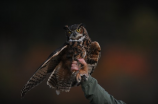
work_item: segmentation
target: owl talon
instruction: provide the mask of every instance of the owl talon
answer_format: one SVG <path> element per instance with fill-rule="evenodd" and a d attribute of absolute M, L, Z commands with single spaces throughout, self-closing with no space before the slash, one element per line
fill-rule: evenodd
<path fill-rule="evenodd" d="M 88 81 L 88 78 L 86 78 L 86 81 Z"/>
<path fill-rule="evenodd" d="M 76 79 L 78 83 L 81 82 L 81 78 L 80 74 L 77 74 Z"/>
<path fill-rule="evenodd" d="M 86 81 L 88 81 L 88 77 L 86 76 L 85 80 L 86 78 Z"/>
<path fill-rule="evenodd" d="M 86 80 L 87 81 L 89 76 L 86 74 L 80 74 L 83 76 L 81 76 L 83 80 Z"/>
<path fill-rule="evenodd" d="M 81 83 L 81 79 L 77 79 L 78 84 L 80 81 Z"/>

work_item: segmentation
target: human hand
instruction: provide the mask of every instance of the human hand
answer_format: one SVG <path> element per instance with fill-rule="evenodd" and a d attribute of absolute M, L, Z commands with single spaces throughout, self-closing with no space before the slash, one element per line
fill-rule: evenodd
<path fill-rule="evenodd" d="M 78 64 L 77 66 L 78 62 L 77 61 L 73 61 L 71 66 L 71 70 L 72 72 L 75 71 L 79 70 L 79 72 L 76 77 L 76 79 L 79 83 L 81 81 L 81 77 L 84 76 L 85 76 L 85 78 L 87 81 L 89 76 L 88 75 L 88 66 L 84 59 L 78 59 L 79 63 L 80 63 L 84 66 L 83 67 L 82 66 L 80 70 Z"/>

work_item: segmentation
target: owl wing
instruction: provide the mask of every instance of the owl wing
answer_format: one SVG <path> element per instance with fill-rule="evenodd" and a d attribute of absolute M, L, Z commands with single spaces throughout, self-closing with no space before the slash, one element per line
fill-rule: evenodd
<path fill-rule="evenodd" d="M 87 59 L 88 68 L 89 74 L 92 74 L 94 70 L 97 65 L 99 58 L 100 60 L 101 54 L 101 50 L 100 46 L 98 42 L 94 41 L 93 43 L 92 41 L 89 52 L 89 57 Z"/>
<path fill-rule="evenodd" d="M 62 55 L 64 52 L 63 52 L 67 47 L 68 46 L 64 44 L 63 46 L 59 48 L 51 54 L 48 58 L 40 67 L 41 68 L 38 68 L 34 74 L 28 81 L 25 85 L 23 89 L 22 90 L 21 96 L 23 97 L 27 92 L 42 82 L 45 78 L 47 74 L 53 71 L 56 66 L 57 66 L 61 59 Z"/>

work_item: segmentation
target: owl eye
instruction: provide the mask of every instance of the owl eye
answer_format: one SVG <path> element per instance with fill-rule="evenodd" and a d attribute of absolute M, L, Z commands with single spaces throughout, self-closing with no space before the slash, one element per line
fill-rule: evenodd
<path fill-rule="evenodd" d="M 79 32 L 82 30 L 80 29 L 75 30 L 78 32 Z"/>
<path fill-rule="evenodd" d="M 68 34 L 71 34 L 73 32 L 69 31 L 68 30 Z"/>

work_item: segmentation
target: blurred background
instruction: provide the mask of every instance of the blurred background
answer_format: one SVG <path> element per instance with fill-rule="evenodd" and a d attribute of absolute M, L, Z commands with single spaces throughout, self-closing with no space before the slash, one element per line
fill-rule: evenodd
<path fill-rule="evenodd" d="M 100 43 L 102 50 L 102 55 L 97 67 L 92 75 L 105 90 L 119 100 L 122 100 L 128 104 L 158 104 L 158 61 L 158 4 L 151 0 L 149 1 L 145 0 L 141 1 L 135 0 L 130 0 L 122 2 L 115 0 L 109 0 L 103 1 L 95 0 L 81 0 L 77 1 L 71 0 L 44 0 L 46 1 L 39 0 L 36 2 L 29 2 L 26 0 L 20 1 L 22 2 L 2 0 L 0 3 L 0 85 L 0 95 L 1 103 L 30 104 L 86 104 L 90 102 L 84 97 L 84 93 L 82 92 L 81 87 L 72 88 L 69 93 L 62 92 L 59 96 L 57 96 L 54 89 L 50 89 L 46 84 L 47 79 L 41 84 L 27 93 L 22 100 L 20 94 L 21 90 L 28 80 L 42 63 L 46 60 L 50 53 L 63 44 L 66 40 L 65 36 L 64 25 L 69 25 L 81 23 L 84 23 L 89 34 L 92 40 L 98 41 Z"/>

